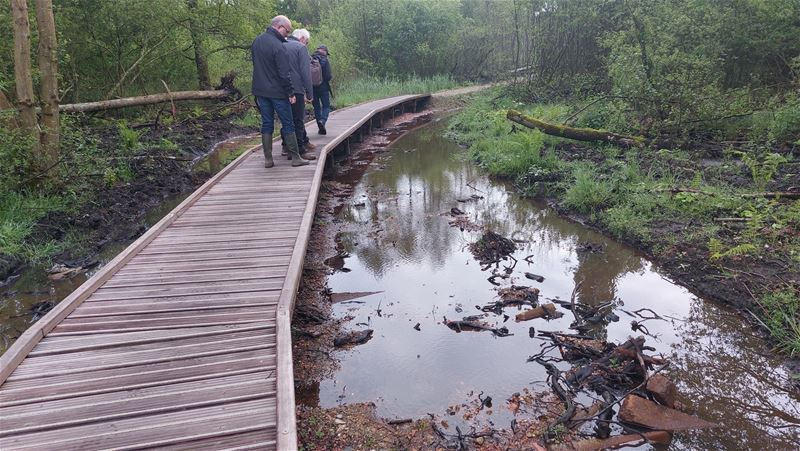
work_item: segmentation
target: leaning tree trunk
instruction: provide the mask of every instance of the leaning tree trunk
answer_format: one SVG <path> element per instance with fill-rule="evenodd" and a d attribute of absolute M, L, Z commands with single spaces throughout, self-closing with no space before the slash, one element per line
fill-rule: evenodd
<path fill-rule="evenodd" d="M 53 12 L 52 0 L 35 0 L 37 21 L 39 33 L 38 62 L 41 79 L 40 86 L 41 118 L 40 123 L 41 127 L 40 142 L 43 150 L 47 156 L 50 163 L 57 161 L 59 156 L 59 140 L 60 136 L 59 121 L 59 102 L 57 78 L 58 70 L 56 33 Z"/>
<path fill-rule="evenodd" d="M 154 104 L 169 102 L 191 100 L 223 99 L 235 95 L 235 93 L 227 90 L 209 90 L 205 91 L 184 91 L 172 92 L 142 96 L 85 103 L 60 105 L 59 110 L 66 113 L 82 113 Z"/>
<path fill-rule="evenodd" d="M 601 141 L 629 147 L 632 146 L 640 146 L 646 143 L 645 138 L 638 136 L 632 136 L 624 135 L 604 130 L 585 128 L 577 128 L 561 125 L 548 123 L 524 114 L 514 110 L 508 110 L 507 114 L 507 118 L 526 127 L 538 129 L 549 135 L 582 141 Z"/>
<path fill-rule="evenodd" d="M 203 43 L 201 28 L 197 21 L 198 11 L 197 0 L 187 0 L 187 4 L 189 9 L 189 28 L 195 55 L 195 62 L 197 70 L 198 80 L 200 90 L 207 90 L 211 89 L 211 85 L 209 73 L 208 64 L 206 53 Z"/>
<path fill-rule="evenodd" d="M 12 9 L 14 40 L 14 74 L 20 126 L 25 130 L 33 134 L 37 126 L 37 121 L 34 101 L 30 54 L 30 31 L 27 4 L 26 0 L 11 0 Z"/>

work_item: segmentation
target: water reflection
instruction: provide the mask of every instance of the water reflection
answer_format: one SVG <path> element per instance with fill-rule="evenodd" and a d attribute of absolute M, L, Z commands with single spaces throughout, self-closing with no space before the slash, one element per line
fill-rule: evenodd
<path fill-rule="evenodd" d="M 550 210 L 514 195 L 505 185 L 488 180 L 459 156 L 456 146 L 441 137 L 442 126 L 428 126 L 398 140 L 384 170 L 368 172 L 341 213 L 346 228 L 338 245 L 351 256 L 344 263 L 352 272 L 334 274 L 328 282 L 334 292 L 379 291 L 383 293 L 363 298 L 364 304 L 336 304 L 335 315 L 352 317 L 350 328 L 374 328 L 376 336 L 368 343 L 342 353 L 343 361 L 335 377 L 321 382 L 314 402 L 327 407 L 347 402 L 376 401 L 379 414 L 389 417 L 420 417 L 429 412 L 441 414 L 447 406 L 464 402 L 469 395 L 483 392 L 501 401 L 526 387 L 542 389 L 546 375 L 540 366 L 525 360 L 539 351 L 541 342 L 530 338 L 527 330 L 566 330 L 573 317 L 569 313 L 559 320 L 514 323 L 514 309 L 506 309 L 511 318 L 492 315 L 486 319 L 493 327 L 507 326 L 514 336 L 498 338 L 489 333 L 456 333 L 441 324 L 443 318 L 454 319 L 481 313 L 475 308 L 496 300 L 496 290 L 466 247 L 481 235 L 449 226 L 447 212 L 455 206 L 496 232 L 517 241 L 516 266 L 504 285 L 514 284 L 539 286 L 543 297 L 567 300 L 579 282 L 578 300 L 595 305 L 613 300 L 620 321 L 600 323 L 598 333 L 620 343 L 635 334 L 631 329 L 632 311 L 650 307 L 665 319 L 647 322 L 648 344 L 673 360 L 671 375 L 679 384 L 690 410 L 727 427 L 679 435 L 673 445 L 679 448 L 793 448 L 797 441 L 797 399 L 787 393 L 786 373 L 775 359 L 763 355 L 762 342 L 741 332 L 742 321 L 726 310 L 695 298 L 691 293 L 661 276 L 646 259 L 624 246 L 565 219 Z M 490 420 L 498 427 L 508 427 L 512 415 L 502 408 L 496 408 Z M 526 271 L 545 276 L 541 284 L 523 277 Z M 603 252 L 580 251 L 587 242 L 603 247 Z M 460 202 L 475 194 L 483 199 Z M 448 417 L 452 426 L 459 419 Z"/>

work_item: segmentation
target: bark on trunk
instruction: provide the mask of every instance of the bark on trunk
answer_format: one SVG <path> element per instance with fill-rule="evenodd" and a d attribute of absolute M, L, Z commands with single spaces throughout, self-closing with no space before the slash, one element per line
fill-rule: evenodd
<path fill-rule="evenodd" d="M 198 80 L 200 90 L 208 90 L 212 88 L 210 80 L 206 51 L 203 42 L 201 28 L 197 22 L 197 0 L 187 0 L 187 4 L 189 9 L 189 28 L 195 55 L 195 62 L 197 70 Z"/>
<path fill-rule="evenodd" d="M 33 134 L 37 126 L 37 121 L 35 109 L 31 71 L 30 46 L 30 30 L 28 18 L 28 12 L 26 0 L 11 0 L 14 36 L 14 73 L 20 126 Z"/>
<path fill-rule="evenodd" d="M 59 111 L 69 113 L 81 113 L 113 109 L 162 103 L 173 101 L 220 99 L 233 95 L 231 92 L 224 90 L 208 90 L 206 91 L 182 91 L 126 98 L 84 103 L 60 105 Z"/>
<path fill-rule="evenodd" d="M 40 143 L 44 152 L 48 158 L 49 162 L 57 162 L 59 155 L 59 140 L 60 136 L 59 123 L 59 102 L 57 78 L 58 73 L 57 46 L 52 0 L 36 0 L 36 14 L 39 33 L 38 62 L 41 79 L 40 87 L 41 119 Z"/>
<path fill-rule="evenodd" d="M 644 137 L 623 135 L 603 130 L 584 128 L 577 128 L 561 125 L 548 123 L 526 115 L 514 110 L 507 111 L 507 118 L 526 127 L 538 129 L 549 135 L 582 141 L 601 141 L 629 147 L 634 146 L 643 146 L 646 142 Z"/>

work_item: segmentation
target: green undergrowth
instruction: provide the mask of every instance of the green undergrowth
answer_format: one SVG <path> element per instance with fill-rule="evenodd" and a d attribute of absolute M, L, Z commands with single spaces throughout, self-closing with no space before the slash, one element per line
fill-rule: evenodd
<path fill-rule="evenodd" d="M 792 156 L 774 153 L 766 145 L 764 151 L 747 153 L 731 151 L 710 160 L 690 150 L 642 148 L 626 149 L 604 144 L 590 144 L 552 137 L 513 123 L 504 116 L 509 107 L 549 122 L 562 123 L 574 109 L 565 104 L 525 105 L 505 100 L 494 91 L 481 96 L 450 120 L 448 136 L 466 146 L 469 157 L 493 176 L 512 181 L 521 194 L 553 198 L 564 210 L 581 215 L 591 223 L 619 239 L 634 243 L 653 254 L 684 255 L 687 249 L 697 254 L 691 257 L 724 274 L 731 274 L 730 269 L 746 270 L 749 262 L 779 261 L 778 265 L 788 268 L 800 268 L 800 201 L 752 196 L 766 190 L 782 190 L 781 176 L 793 184 Z M 800 353 L 800 328 L 798 322 L 797 293 L 764 283 L 760 314 L 781 349 L 791 354 Z M 605 114 L 592 113 L 574 118 L 573 125 L 612 129 L 619 116 L 615 106 L 599 107 Z M 778 132 L 773 121 L 766 134 Z"/>
<path fill-rule="evenodd" d="M 429 93 L 464 86 L 445 74 L 429 77 L 412 76 L 407 78 L 381 78 L 367 77 L 345 80 L 334 83 L 333 91 L 334 97 L 331 101 L 336 108 L 341 108 L 373 100 L 400 95 Z"/>

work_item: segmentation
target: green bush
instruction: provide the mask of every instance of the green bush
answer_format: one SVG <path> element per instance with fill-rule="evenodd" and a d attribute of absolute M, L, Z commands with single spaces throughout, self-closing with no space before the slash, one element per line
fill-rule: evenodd
<path fill-rule="evenodd" d="M 791 356 L 800 355 L 800 297 L 797 292 L 791 289 L 783 289 L 762 295 L 759 302 L 765 322 L 772 335 L 778 342 L 778 347 Z"/>
<path fill-rule="evenodd" d="M 574 181 L 567 187 L 564 197 L 565 204 L 581 213 L 588 214 L 610 206 L 613 200 L 613 185 L 608 181 L 601 179 L 595 171 L 588 167 L 582 165 L 577 167 L 574 173 Z"/>

